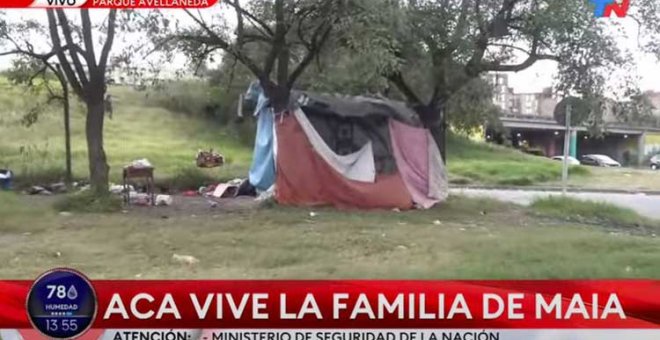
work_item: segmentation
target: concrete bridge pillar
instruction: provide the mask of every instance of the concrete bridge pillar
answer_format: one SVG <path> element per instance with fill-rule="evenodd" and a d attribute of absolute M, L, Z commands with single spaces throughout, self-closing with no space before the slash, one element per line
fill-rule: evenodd
<path fill-rule="evenodd" d="M 576 130 L 572 130 L 570 134 L 570 138 L 569 151 L 570 156 L 577 158 L 577 132 Z"/>
<path fill-rule="evenodd" d="M 645 147 L 646 133 L 645 131 L 639 136 L 638 143 L 638 153 L 637 151 L 638 157 L 638 164 L 639 166 L 643 166 L 644 160 L 646 155 L 645 154 Z"/>

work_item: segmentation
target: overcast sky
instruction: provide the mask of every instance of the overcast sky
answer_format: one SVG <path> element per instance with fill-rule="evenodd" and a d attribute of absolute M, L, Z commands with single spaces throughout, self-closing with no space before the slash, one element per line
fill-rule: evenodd
<path fill-rule="evenodd" d="M 641 53 L 637 47 L 637 26 L 633 19 L 627 18 L 609 18 L 600 20 L 610 20 L 613 26 L 617 23 L 621 23 L 623 30 L 617 34 L 617 40 L 622 48 L 632 51 L 637 66 L 636 75 L 640 80 L 639 85 L 642 90 L 651 90 L 660 91 L 660 63 L 654 56 Z M 553 78 L 556 73 L 556 64 L 551 61 L 541 61 L 524 71 L 510 74 L 510 83 L 516 92 L 536 92 L 553 84 Z M 45 10 L 24 9 L 8 11 L 10 15 L 10 21 L 17 20 L 34 19 L 46 21 Z M 92 10 L 92 21 L 102 21 L 108 11 L 102 10 Z M 0 57 L 0 69 L 7 68 L 12 60 L 8 57 Z M 181 10 L 169 10 L 172 15 L 183 18 L 187 18 Z M 184 67 L 184 58 L 177 58 L 174 67 Z M 115 51 L 122 49 L 123 42 L 117 41 L 114 47 Z M 34 45 L 38 45 L 39 41 L 33 41 Z M 233 20 L 233 15 L 228 18 Z M 41 43 L 46 44 L 45 40 Z"/>

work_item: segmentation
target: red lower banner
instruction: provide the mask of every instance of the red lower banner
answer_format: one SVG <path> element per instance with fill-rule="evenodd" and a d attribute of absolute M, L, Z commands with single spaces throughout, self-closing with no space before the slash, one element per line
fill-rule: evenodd
<path fill-rule="evenodd" d="M 660 281 L 108 281 L 92 281 L 96 305 L 92 328 L 107 329 L 146 329 L 173 328 L 206 329 L 655 329 L 660 327 Z M 0 281 L 0 329 L 18 329 L 33 328 L 26 309 L 28 294 L 33 283 L 29 281 Z M 80 288 L 47 284 L 35 299 L 45 300 L 59 298 L 80 301 Z M 66 310 L 79 307 L 60 302 L 46 306 L 46 310 Z"/>
<path fill-rule="evenodd" d="M 475 329 L 427 329 L 421 330 L 399 329 L 367 329 L 353 330 L 317 329 L 310 330 L 302 329 L 254 329 L 250 330 L 242 329 L 230 330 L 226 329 L 208 330 L 173 329 L 131 330 L 122 329 L 102 330 L 94 329 L 87 332 L 76 339 L 81 340 L 656 340 L 660 338 L 660 331 L 650 330 L 553 330 L 549 329 L 539 330 Z M 47 337 L 34 330 L 0 330 L 0 338 L 4 340 L 53 340 Z"/>

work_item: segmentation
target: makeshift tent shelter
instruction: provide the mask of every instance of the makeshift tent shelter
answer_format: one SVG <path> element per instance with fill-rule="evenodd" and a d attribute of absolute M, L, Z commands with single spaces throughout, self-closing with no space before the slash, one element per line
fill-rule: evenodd
<path fill-rule="evenodd" d="M 415 112 L 400 102 L 364 97 L 348 97 L 321 95 L 305 92 L 293 91 L 288 111 L 276 114 L 269 106 L 260 88 L 253 83 L 246 98 L 258 99 L 257 109 L 258 123 L 254 155 L 249 178 L 251 184 L 261 191 L 265 191 L 275 185 L 275 198 L 280 204 L 295 205 L 333 205 L 339 208 L 388 208 L 408 209 L 415 206 L 426 208 L 446 199 L 448 192 L 447 177 L 440 153 L 429 131 L 422 127 Z"/>

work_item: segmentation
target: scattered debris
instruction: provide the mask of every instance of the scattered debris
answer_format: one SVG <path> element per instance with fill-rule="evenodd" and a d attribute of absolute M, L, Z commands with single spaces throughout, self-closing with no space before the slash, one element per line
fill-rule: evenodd
<path fill-rule="evenodd" d="M 185 255 L 173 254 L 172 259 L 174 262 L 189 265 L 193 265 L 199 263 L 199 260 L 193 256 L 189 255 Z"/>
<path fill-rule="evenodd" d="M 213 168 L 221 166 L 224 164 L 224 156 L 216 152 L 212 149 L 208 150 L 210 151 L 199 150 L 196 157 L 196 165 L 201 168 Z"/>
<path fill-rule="evenodd" d="M 54 256 L 59 258 L 59 256 L 60 258 L 62 254 L 61 253 L 61 252 L 58 251 L 54 253 Z"/>
<path fill-rule="evenodd" d="M 61 182 L 59 182 L 57 183 L 51 184 L 51 185 L 47 187 L 50 192 L 57 194 L 65 193 L 69 190 L 68 189 L 65 183 Z"/>
<path fill-rule="evenodd" d="M 433 223 L 435 225 L 442 225 L 442 222 L 439 220 L 434 220 Z"/>
<path fill-rule="evenodd" d="M 132 161 L 129 165 L 126 166 L 135 169 L 144 169 L 153 168 L 152 164 L 146 159 L 140 159 Z"/>
<path fill-rule="evenodd" d="M 391 210 L 394 212 L 398 212 L 397 213 L 402 211 L 398 208 L 395 208 Z"/>
<path fill-rule="evenodd" d="M 275 194 L 275 185 L 272 185 L 268 190 L 260 193 L 255 200 L 262 203 L 274 200 Z"/>
<path fill-rule="evenodd" d="M 124 193 L 125 191 L 125 189 L 123 185 L 110 184 L 109 191 L 113 194 L 119 195 Z M 127 185 L 127 188 L 128 192 L 135 192 L 135 188 L 131 185 Z"/>
<path fill-rule="evenodd" d="M 129 200 L 130 204 L 135 205 L 137 205 L 146 206 L 151 204 L 151 195 L 144 193 L 129 192 Z"/>
<path fill-rule="evenodd" d="M 223 183 L 212 184 L 207 186 L 202 186 L 197 189 L 197 191 L 190 191 L 184 192 L 184 196 L 192 197 L 194 192 L 194 196 L 200 195 L 205 197 L 222 198 L 232 198 L 240 196 L 257 196 L 255 189 L 250 183 L 248 179 L 236 178 L 227 182 Z"/>
<path fill-rule="evenodd" d="M 238 186 L 240 185 L 240 182 L 236 184 L 236 183 L 229 182 L 227 183 L 223 183 L 216 185 L 211 195 L 214 197 L 218 198 L 229 197 L 234 197 L 238 190 Z"/>
<path fill-rule="evenodd" d="M 158 206 L 169 206 L 173 204 L 173 200 L 171 196 L 169 195 L 157 195 L 155 201 L 155 205 Z"/>
<path fill-rule="evenodd" d="M 11 190 L 13 174 L 11 170 L 5 169 L 0 169 L 0 190 Z"/>
<path fill-rule="evenodd" d="M 468 229 L 465 228 L 461 228 L 458 230 L 462 231 L 466 231 Z"/>
<path fill-rule="evenodd" d="M 185 191 L 181 194 L 185 197 L 195 197 L 199 195 L 200 194 L 196 191 L 192 190 L 187 190 L 189 191 Z"/>
<path fill-rule="evenodd" d="M 35 185 L 31 187 L 24 191 L 25 194 L 32 195 L 48 195 L 68 193 L 69 189 L 65 183 L 60 182 L 50 184 L 41 186 L 42 185 Z M 81 191 L 86 190 L 86 186 L 80 189 Z"/>
<path fill-rule="evenodd" d="M 52 195 L 52 192 L 48 190 L 44 187 L 40 186 L 33 186 L 28 189 L 27 189 L 26 193 L 30 195 Z"/>
<path fill-rule="evenodd" d="M 72 216 L 72 213 L 71 212 L 63 211 L 59 213 L 59 215 L 64 217 L 68 217 Z"/>
<path fill-rule="evenodd" d="M 399 245 L 395 247 L 397 248 L 395 249 L 402 250 L 406 250 L 409 248 L 403 245 Z"/>
<path fill-rule="evenodd" d="M 309 212 L 309 216 L 312 217 L 316 217 L 317 215 L 317 213 L 312 211 L 313 212 Z"/>
<path fill-rule="evenodd" d="M 630 266 L 626 266 L 625 271 L 629 273 L 633 271 L 633 268 Z"/>

